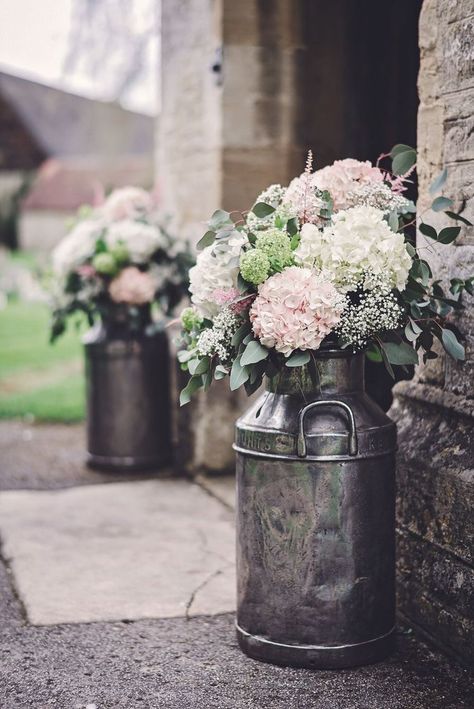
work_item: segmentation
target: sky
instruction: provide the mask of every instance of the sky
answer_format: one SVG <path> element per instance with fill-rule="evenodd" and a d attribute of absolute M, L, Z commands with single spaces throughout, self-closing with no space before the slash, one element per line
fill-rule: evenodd
<path fill-rule="evenodd" d="M 131 34 L 139 38 L 145 22 L 150 22 L 158 4 L 155 0 L 128 0 L 128 6 L 133 9 L 126 28 L 122 25 L 122 32 L 115 32 L 115 36 L 124 39 L 122 46 L 115 44 L 114 51 L 109 53 L 107 66 L 101 72 L 88 61 L 94 54 L 94 47 L 100 57 L 101 27 L 110 26 L 110 10 L 117 7 L 117 0 L 0 0 L 0 71 L 6 71 L 90 97 L 106 100 L 119 99 L 124 107 L 150 114 L 157 113 L 158 93 L 158 38 L 156 33 L 147 39 L 143 54 L 143 67 L 130 85 L 118 97 L 110 87 L 120 84 L 121 74 L 126 71 L 130 48 L 128 40 Z M 94 22 L 94 31 L 87 34 L 87 47 L 84 39 L 76 48 L 76 57 L 72 67 L 64 69 L 74 36 L 71 28 L 76 30 L 85 9 L 91 2 L 98 3 L 99 10 L 109 11 L 108 20 L 103 11 L 99 18 L 102 22 Z"/>

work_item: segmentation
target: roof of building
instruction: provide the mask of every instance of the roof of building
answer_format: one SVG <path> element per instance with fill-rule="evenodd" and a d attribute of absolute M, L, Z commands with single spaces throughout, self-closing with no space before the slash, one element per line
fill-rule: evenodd
<path fill-rule="evenodd" d="M 74 211 L 83 204 L 99 204 L 103 198 L 111 189 L 132 184 L 148 188 L 153 185 L 153 166 L 149 156 L 124 156 L 111 160 L 90 157 L 52 158 L 44 162 L 38 171 L 29 191 L 22 204 L 22 210 L 35 210 Z"/>
<path fill-rule="evenodd" d="M 154 125 L 152 117 L 128 111 L 116 103 L 93 100 L 9 74 L 0 72 L 0 142 L 6 147 L 0 151 L 0 169 L 25 169 L 40 164 L 43 157 L 82 155 L 104 156 L 108 158 L 123 155 L 148 155 L 152 160 Z"/>

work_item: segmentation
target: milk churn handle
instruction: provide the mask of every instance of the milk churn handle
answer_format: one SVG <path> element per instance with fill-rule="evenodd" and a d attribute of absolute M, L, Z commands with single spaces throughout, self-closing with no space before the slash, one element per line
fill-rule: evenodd
<path fill-rule="evenodd" d="M 299 414 L 299 428 L 297 446 L 297 452 L 299 457 L 304 458 L 307 454 L 307 449 L 304 428 L 304 419 L 306 414 L 311 410 L 317 407 L 326 406 L 334 406 L 342 408 L 346 413 L 349 425 L 349 455 L 353 456 L 357 455 L 358 445 L 357 437 L 354 414 L 349 405 L 344 402 L 337 400 L 320 400 L 309 404 L 302 409 Z"/>

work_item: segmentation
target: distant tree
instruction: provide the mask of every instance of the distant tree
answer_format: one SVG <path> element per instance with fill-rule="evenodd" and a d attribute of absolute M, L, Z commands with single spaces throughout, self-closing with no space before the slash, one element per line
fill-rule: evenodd
<path fill-rule="evenodd" d="M 139 83 L 150 79 L 150 71 L 154 73 L 154 81 L 158 82 L 158 67 L 153 66 L 156 56 L 156 46 L 159 30 L 159 0 L 73 0 L 69 49 L 64 62 L 63 75 L 79 75 L 92 82 L 101 89 L 102 94 L 111 100 L 126 100 L 133 93 Z"/>

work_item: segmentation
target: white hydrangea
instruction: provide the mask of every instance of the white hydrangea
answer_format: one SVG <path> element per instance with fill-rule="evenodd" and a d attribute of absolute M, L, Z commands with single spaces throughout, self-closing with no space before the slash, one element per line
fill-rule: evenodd
<path fill-rule="evenodd" d="M 55 249 L 52 254 L 53 269 L 58 276 L 64 277 L 91 257 L 94 253 L 96 241 L 102 234 L 104 227 L 104 223 L 99 220 L 90 220 L 80 221 L 61 241 Z"/>
<path fill-rule="evenodd" d="M 234 266 L 239 261 L 242 249 L 248 242 L 248 238 L 246 233 L 235 230 L 231 232 L 230 236 L 224 239 L 215 241 L 211 248 L 213 253 L 219 260 L 221 264 Z"/>
<path fill-rule="evenodd" d="M 304 225 L 301 231 L 301 240 L 295 252 L 295 258 L 298 264 L 327 273 L 342 292 L 347 292 L 361 285 L 368 289 L 372 288 L 370 275 L 381 276 L 389 288 L 404 289 L 412 262 L 407 250 L 403 234 L 393 232 L 384 219 L 384 212 L 373 207 L 359 206 L 339 212 L 333 216 L 333 222 L 322 231 L 314 225 L 308 224 Z"/>
<path fill-rule="evenodd" d="M 126 219 L 112 223 L 108 228 L 105 239 L 107 245 L 110 249 L 120 244 L 124 245 L 128 252 L 132 262 L 138 264 L 142 264 L 147 262 L 153 253 L 161 247 L 165 246 L 162 234 L 158 227 L 129 219 Z"/>
<path fill-rule="evenodd" d="M 247 241 L 246 236 L 236 231 L 230 238 L 221 244 L 213 245 L 206 248 L 198 254 L 196 265 L 189 270 L 190 285 L 189 289 L 192 295 L 191 300 L 201 315 L 212 319 L 218 312 L 221 306 L 216 302 L 215 293 L 223 290 L 236 287 L 239 270 L 239 260 L 242 247 Z"/>

